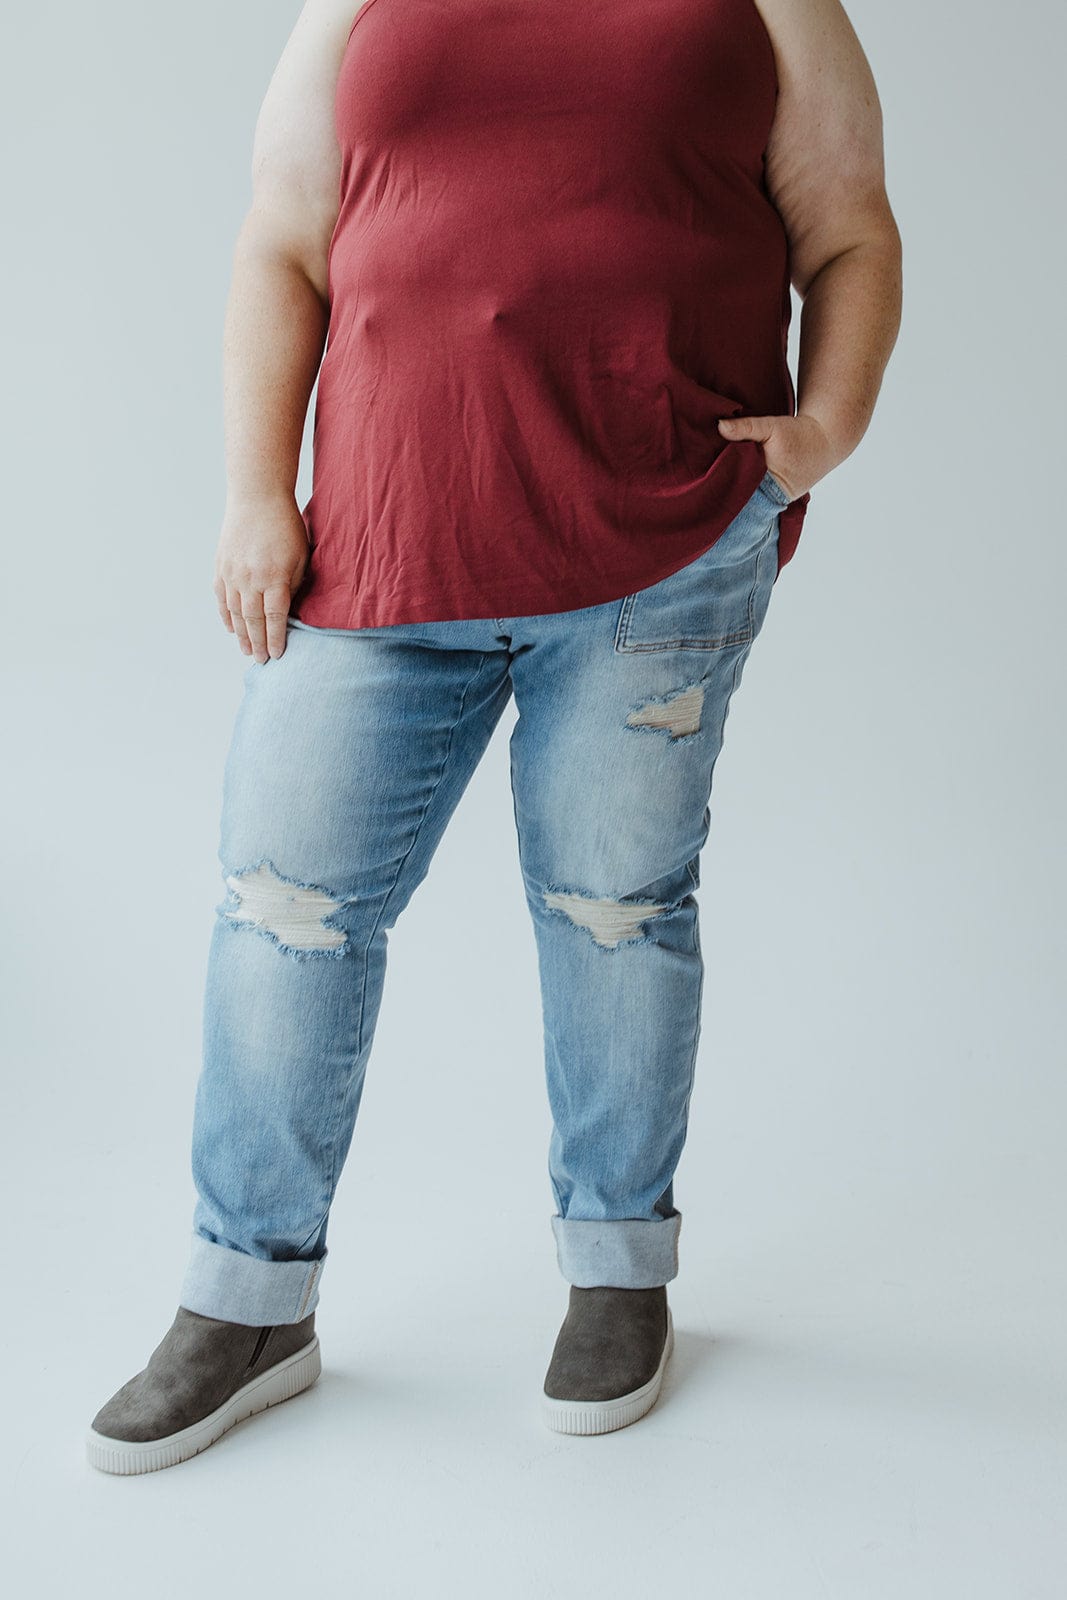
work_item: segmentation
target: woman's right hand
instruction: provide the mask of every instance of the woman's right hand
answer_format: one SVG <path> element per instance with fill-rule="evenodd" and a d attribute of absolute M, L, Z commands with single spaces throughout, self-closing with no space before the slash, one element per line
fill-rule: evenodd
<path fill-rule="evenodd" d="M 306 571 L 311 552 L 304 520 L 295 500 L 290 494 L 228 501 L 215 558 L 214 591 L 223 625 L 236 636 L 243 652 L 261 663 L 281 656 L 285 649 L 287 621 L 291 599 Z"/>

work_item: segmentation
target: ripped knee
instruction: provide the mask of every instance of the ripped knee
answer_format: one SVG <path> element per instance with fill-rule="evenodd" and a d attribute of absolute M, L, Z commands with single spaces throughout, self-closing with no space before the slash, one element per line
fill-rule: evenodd
<path fill-rule="evenodd" d="M 644 926 L 650 920 L 661 916 L 673 908 L 669 903 L 597 897 L 580 893 L 546 889 L 542 895 L 547 908 L 564 913 L 575 926 L 587 930 L 597 945 L 615 950 L 621 943 L 650 938 Z"/>
<path fill-rule="evenodd" d="M 347 903 L 343 898 L 336 898 L 320 886 L 288 878 L 278 872 L 270 861 L 262 862 L 225 876 L 230 896 L 220 915 L 236 928 L 252 928 L 292 956 L 343 955 L 348 947 L 348 933 L 332 921 Z"/>

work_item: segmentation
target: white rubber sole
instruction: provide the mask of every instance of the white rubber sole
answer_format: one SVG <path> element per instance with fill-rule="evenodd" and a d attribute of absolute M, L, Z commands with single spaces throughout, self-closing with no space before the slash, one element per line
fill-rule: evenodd
<path fill-rule="evenodd" d="M 674 1347 L 673 1318 L 669 1304 L 667 1310 L 667 1329 L 663 1352 L 656 1373 L 645 1385 L 625 1395 L 606 1401 L 578 1401 L 554 1399 L 542 1394 L 542 1415 L 545 1422 L 553 1431 L 578 1435 L 600 1434 L 624 1427 L 636 1421 L 652 1407 L 659 1395 L 667 1365 Z"/>
<path fill-rule="evenodd" d="M 88 1461 L 92 1466 L 109 1473 L 125 1475 L 149 1472 L 180 1463 L 203 1451 L 237 1423 L 289 1398 L 312 1385 L 321 1374 L 321 1356 L 317 1333 L 309 1344 L 261 1374 L 237 1391 L 215 1411 L 192 1425 L 163 1439 L 140 1442 L 130 1442 L 107 1437 L 90 1428 L 86 1439 Z"/>

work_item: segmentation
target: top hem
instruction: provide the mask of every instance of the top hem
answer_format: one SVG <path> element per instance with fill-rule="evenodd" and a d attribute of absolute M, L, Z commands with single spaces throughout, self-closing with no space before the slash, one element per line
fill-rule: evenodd
<path fill-rule="evenodd" d="M 415 592 L 394 603 L 340 592 L 335 586 L 329 595 L 310 591 L 290 606 L 290 617 L 310 627 L 352 631 L 407 624 L 500 619 L 570 612 L 622 600 L 629 595 L 664 579 L 710 550 L 762 484 L 765 471 L 761 452 L 752 458 L 759 475 L 741 474 L 736 481 L 736 489 L 713 522 L 696 531 L 694 539 L 681 544 L 672 541 L 672 552 L 656 562 L 642 563 L 640 573 L 621 571 L 592 585 L 569 585 L 565 597 L 542 586 L 506 586 L 463 599 L 442 600 L 440 590 L 434 594 Z M 778 563 L 775 580 L 796 551 L 811 491 L 785 505 L 772 495 L 779 514 Z"/>

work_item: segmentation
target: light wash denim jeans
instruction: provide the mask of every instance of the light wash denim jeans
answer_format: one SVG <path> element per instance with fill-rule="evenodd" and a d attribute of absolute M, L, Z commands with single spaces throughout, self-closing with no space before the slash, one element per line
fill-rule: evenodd
<path fill-rule="evenodd" d="M 513 692 L 518 713 L 509 746 L 521 869 L 536 938 L 543 1009 L 547 1089 L 553 1122 L 548 1154 L 557 1263 L 565 1280 L 578 1286 L 654 1287 L 677 1276 L 680 1219 L 672 1184 L 685 1137 L 700 1027 L 703 974 L 695 890 L 710 820 L 709 793 L 731 697 L 764 618 L 777 570 L 778 517 L 788 498 L 770 472 L 713 547 L 659 583 L 601 605 L 548 614 L 346 630 L 312 627 L 290 618 L 283 656 L 248 666 L 224 776 L 220 852 L 227 889 L 211 933 L 192 1148 L 196 1200 L 190 1259 L 179 1303 L 204 1315 L 256 1325 L 297 1322 L 317 1306 L 330 1208 L 355 1127 L 384 983 L 387 934 L 425 875 L 446 826 Z"/>

